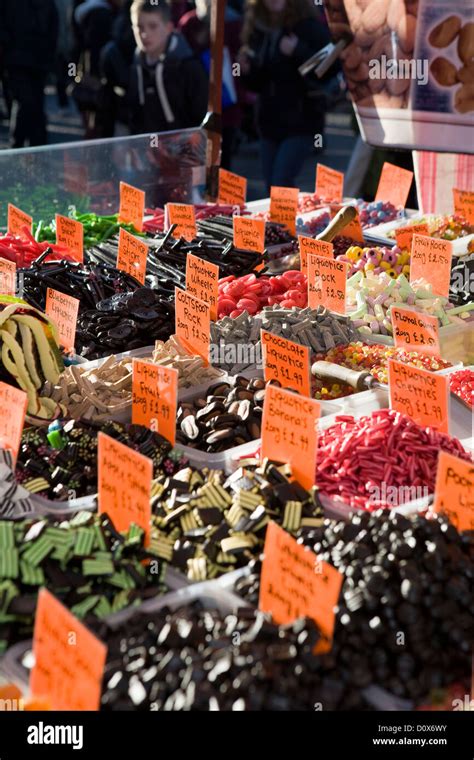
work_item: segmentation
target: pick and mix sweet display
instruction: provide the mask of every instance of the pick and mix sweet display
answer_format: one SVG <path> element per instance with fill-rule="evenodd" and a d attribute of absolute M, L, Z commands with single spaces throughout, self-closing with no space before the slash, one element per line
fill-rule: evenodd
<path fill-rule="evenodd" d="M 0 233 L 0 677 L 18 687 L 27 706 L 114 711 L 250 710 L 330 710 L 431 709 L 440 694 L 469 693 L 472 655 L 473 503 L 474 306 L 471 271 L 473 223 L 456 208 L 450 215 L 416 215 L 387 198 L 368 201 L 299 192 L 291 217 L 278 215 L 278 187 L 257 211 L 240 202 L 185 204 L 186 226 L 169 223 L 169 208 L 147 208 L 141 225 L 118 209 L 106 216 L 71 207 L 69 217 L 81 232 L 81 247 L 64 245 L 53 211 Z M 90 648 L 89 670 L 78 656 L 71 672 L 44 661 L 50 615 L 72 630 L 87 630 L 107 648 L 92 688 L 64 703 L 64 678 L 88 679 L 96 664 Z"/>

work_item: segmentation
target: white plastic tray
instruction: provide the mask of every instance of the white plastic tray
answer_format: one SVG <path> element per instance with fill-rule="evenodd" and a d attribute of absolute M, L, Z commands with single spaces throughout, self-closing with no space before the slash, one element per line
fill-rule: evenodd
<path fill-rule="evenodd" d="M 407 219 L 398 219 L 364 230 L 364 236 L 371 242 L 392 246 L 396 244 L 396 239 L 388 236 L 389 232 L 403 226 L 407 226 Z M 472 234 L 452 241 L 453 249 L 453 255 L 458 256 L 462 256 L 468 254 L 468 244 L 474 238 L 474 234 Z M 433 215 L 424 215 L 416 214 L 410 217 L 410 221 L 423 223 L 427 216 L 435 216 Z"/>

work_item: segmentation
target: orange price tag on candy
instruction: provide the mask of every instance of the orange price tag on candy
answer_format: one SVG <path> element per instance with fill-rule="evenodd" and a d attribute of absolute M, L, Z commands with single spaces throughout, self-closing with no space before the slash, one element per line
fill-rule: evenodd
<path fill-rule="evenodd" d="M 303 273 L 307 275 L 308 273 L 308 255 L 311 254 L 333 258 L 333 244 L 328 242 L 318 240 L 307 236 L 299 235 L 298 240 L 300 256 L 300 268 Z"/>
<path fill-rule="evenodd" d="M 16 265 L 14 262 L 1 258 L 0 259 L 0 295 L 4 295 L 15 296 L 16 280 Z"/>
<path fill-rule="evenodd" d="M 271 520 L 267 526 L 260 582 L 259 609 L 272 615 L 274 622 L 278 624 L 289 624 L 301 617 L 307 617 L 315 621 L 324 637 L 316 644 L 315 653 L 331 651 L 335 620 L 335 610 L 340 594 L 343 579 L 343 575 L 330 564 L 318 558 L 316 554 L 296 541 L 292 536 Z"/>
<path fill-rule="evenodd" d="M 120 195 L 119 222 L 124 223 L 132 224 L 137 231 L 141 232 L 143 228 L 143 219 L 145 207 L 145 192 L 126 183 L 121 181 L 120 184 Z"/>
<path fill-rule="evenodd" d="M 263 254 L 265 247 L 265 221 L 262 219 L 258 219 L 250 217 L 233 216 L 233 239 L 234 247 L 243 250 L 253 251 Z"/>
<path fill-rule="evenodd" d="M 308 255 L 308 306 L 313 309 L 321 305 L 336 313 L 345 314 L 346 308 L 346 290 L 347 268 L 346 262 L 322 256 L 312 254 Z"/>
<path fill-rule="evenodd" d="M 324 200 L 338 202 L 342 201 L 343 195 L 344 173 L 338 171 L 324 165 L 317 163 L 316 176 L 315 192 L 318 197 Z"/>
<path fill-rule="evenodd" d="M 474 463 L 459 458 L 444 451 L 439 451 L 434 502 L 432 509 L 436 513 L 441 513 L 445 514 L 458 531 L 474 530 Z"/>
<path fill-rule="evenodd" d="M 76 220 L 56 214 L 56 244 L 66 246 L 76 261 L 83 263 L 83 224 Z"/>
<path fill-rule="evenodd" d="M 410 283 L 422 278 L 431 285 L 434 293 L 448 298 L 450 282 L 452 254 L 452 242 L 415 234 L 412 239 L 412 245 L 410 261 Z"/>
<path fill-rule="evenodd" d="M 413 179 L 413 172 L 399 167 L 385 161 L 383 166 L 375 198 L 375 201 L 391 202 L 397 208 L 405 206 L 410 190 Z"/>
<path fill-rule="evenodd" d="M 461 190 L 453 188 L 454 212 L 465 217 L 470 224 L 474 224 L 474 192 Z"/>
<path fill-rule="evenodd" d="M 0 449 L 10 449 L 12 453 L 13 463 L 15 464 L 18 455 L 28 402 L 28 398 L 26 392 L 0 381 Z"/>
<path fill-rule="evenodd" d="M 282 462 L 288 462 L 291 466 L 294 477 L 304 487 L 309 489 L 315 482 L 315 477 L 318 433 L 317 424 L 320 414 L 320 404 L 315 400 L 298 395 L 292 392 L 269 384 L 266 389 L 263 409 L 262 430 L 261 457 Z"/>
<path fill-rule="evenodd" d="M 391 317 L 395 347 L 410 351 L 414 350 L 423 352 L 431 355 L 440 356 L 440 344 L 439 339 L 438 318 L 423 314 L 411 310 L 391 307 Z"/>
<path fill-rule="evenodd" d="M 218 285 L 219 275 L 219 267 L 196 256 L 188 254 L 186 260 L 186 291 L 197 297 L 202 301 L 209 304 L 211 317 L 212 320 L 217 320 Z"/>
<path fill-rule="evenodd" d="M 299 189 L 295 188 L 271 186 L 270 213 L 270 220 L 284 225 L 288 228 L 291 234 L 296 235 L 296 218 L 298 202 Z"/>
<path fill-rule="evenodd" d="M 134 277 L 143 284 L 145 284 L 148 250 L 148 245 L 144 242 L 121 227 L 119 233 L 119 239 L 117 259 L 117 268 L 122 271 L 126 272 Z"/>
<path fill-rule="evenodd" d="M 365 244 L 365 242 L 359 216 L 359 213 L 356 209 L 356 214 L 354 218 L 342 229 L 340 234 L 349 238 L 358 243 Z"/>
<path fill-rule="evenodd" d="M 428 225 L 424 223 L 419 224 L 409 225 L 404 227 L 400 227 L 395 230 L 396 244 L 401 250 L 407 250 L 411 252 L 413 235 L 421 235 L 428 236 Z"/>
<path fill-rule="evenodd" d="M 178 389 L 178 370 L 135 359 L 134 358 L 132 374 L 132 423 L 144 426 L 163 436 L 174 446 L 176 437 L 176 420 Z"/>
<path fill-rule="evenodd" d="M 119 532 L 127 532 L 133 522 L 145 531 L 147 545 L 149 543 L 151 520 L 151 507 L 150 502 L 153 471 L 153 464 L 152 460 L 118 441 L 99 431 L 98 438 L 98 502 L 100 515 L 106 512 Z"/>
<path fill-rule="evenodd" d="M 175 333 L 188 353 L 192 355 L 199 355 L 207 363 L 209 362 L 210 344 L 210 306 L 193 295 L 176 287 L 175 292 Z"/>
<path fill-rule="evenodd" d="M 219 168 L 219 178 L 218 203 L 223 205 L 227 204 L 243 206 L 246 202 L 247 182 L 246 178 L 221 168 Z"/>
<path fill-rule="evenodd" d="M 264 373 L 265 380 L 278 380 L 282 387 L 291 389 L 309 397 L 311 396 L 310 373 L 310 353 L 309 348 L 261 329 L 261 337 L 263 353 Z"/>
<path fill-rule="evenodd" d="M 55 324 L 58 330 L 60 345 L 64 348 L 66 352 L 73 352 L 75 340 L 77 320 L 80 300 L 47 287 L 45 313 Z"/>
<path fill-rule="evenodd" d="M 169 203 L 165 205 L 168 223 L 168 228 L 175 224 L 177 225 L 172 234 L 174 238 L 183 238 L 188 241 L 194 240 L 197 236 L 197 230 L 195 216 L 195 211 L 193 205 L 187 204 L 177 204 Z"/>
<path fill-rule="evenodd" d="M 389 381 L 390 403 L 391 408 L 406 414 L 423 427 L 428 426 L 434 427 L 441 432 L 448 433 L 448 378 L 404 363 L 389 359 L 388 363 L 389 373 Z"/>
<path fill-rule="evenodd" d="M 7 231 L 9 234 L 21 237 L 26 237 L 23 228 L 26 226 L 31 234 L 33 220 L 31 216 L 27 214 L 9 202 L 7 212 Z"/>
<path fill-rule="evenodd" d="M 33 648 L 35 662 L 30 677 L 30 689 L 34 698 L 45 699 L 53 710 L 80 711 L 99 711 L 103 676 L 108 648 L 95 636 L 54 596 L 45 588 L 41 588 L 39 592 L 34 625 Z"/>

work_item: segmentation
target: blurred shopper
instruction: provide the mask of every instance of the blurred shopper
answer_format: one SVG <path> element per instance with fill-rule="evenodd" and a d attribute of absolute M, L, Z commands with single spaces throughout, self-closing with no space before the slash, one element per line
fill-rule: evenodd
<path fill-rule="evenodd" d="M 315 143 L 315 136 L 324 134 L 325 96 L 314 92 L 298 72 L 298 67 L 330 41 L 327 28 L 315 14 L 312 0 L 248 0 L 247 4 L 242 38 L 244 45 L 239 56 L 245 85 L 258 94 L 257 111 L 257 120 L 261 138 L 262 168 L 268 191 L 271 186 L 293 186 L 305 160 L 310 154 Z"/>
<path fill-rule="evenodd" d="M 11 102 L 10 130 L 12 147 L 36 146 L 47 143 L 46 119 L 44 105 L 44 90 L 47 73 L 54 69 L 56 44 L 58 29 L 58 16 L 54 0 L 0 0 L 0 45 Z"/>
<path fill-rule="evenodd" d="M 240 47 L 240 38 L 242 30 L 242 17 L 231 8 L 226 7 L 225 17 L 224 42 L 222 108 L 222 147 L 221 166 L 226 169 L 231 169 L 231 158 L 234 151 L 237 135 L 242 122 L 242 111 L 241 104 L 245 96 L 239 77 L 233 77 L 232 64 L 236 62 Z M 196 0 L 196 9 L 186 14 L 182 17 L 178 27 L 195 53 L 199 56 L 207 71 L 210 71 L 210 24 L 211 0 Z"/>
<path fill-rule="evenodd" d="M 208 87 L 206 74 L 202 64 L 195 58 L 191 49 L 183 36 L 173 30 L 170 6 L 162 1 L 157 5 L 153 0 L 134 0 L 131 9 L 131 17 L 137 48 L 130 73 L 127 95 L 130 117 L 130 127 L 133 134 L 174 130 L 199 126 L 206 112 Z"/>

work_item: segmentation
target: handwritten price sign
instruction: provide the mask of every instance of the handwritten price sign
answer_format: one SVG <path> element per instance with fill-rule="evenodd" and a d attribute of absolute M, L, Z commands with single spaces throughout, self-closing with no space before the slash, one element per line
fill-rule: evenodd
<path fill-rule="evenodd" d="M 209 360 L 210 340 L 210 306 L 186 291 L 175 287 L 175 332 L 185 348 L 190 355 L 199 355 L 207 364 Z"/>
<path fill-rule="evenodd" d="M 262 329 L 261 338 L 263 350 L 264 370 L 265 380 L 278 380 L 282 386 L 299 392 L 306 396 L 311 396 L 310 375 L 310 349 L 294 342 L 266 331 Z"/>
<path fill-rule="evenodd" d="M 296 217 L 298 202 L 298 196 L 299 192 L 298 188 L 278 187 L 274 185 L 271 189 L 270 212 L 270 220 L 283 224 L 289 229 L 290 233 L 294 235 L 296 232 Z"/>
<path fill-rule="evenodd" d="M 219 267 L 192 254 L 188 254 L 186 261 L 186 291 L 190 293 L 211 306 L 210 307 L 211 320 L 217 320 L 218 283 L 219 277 Z"/>
<path fill-rule="evenodd" d="M 0 381 L 0 448 L 11 450 L 14 464 L 17 459 L 28 402 L 27 394 L 23 391 Z"/>
<path fill-rule="evenodd" d="M 132 423 L 142 425 L 162 435 L 173 445 L 175 444 L 176 432 L 176 420 L 178 385 L 178 370 L 134 359 L 133 363 L 132 380 Z"/>
<path fill-rule="evenodd" d="M 444 513 L 459 531 L 474 530 L 474 463 L 460 459 L 443 451 L 439 452 L 433 511 L 437 513 Z"/>
<path fill-rule="evenodd" d="M 388 360 L 390 400 L 391 408 L 406 414 L 423 427 L 430 426 L 442 432 L 448 433 L 448 381 L 446 377 L 393 360 Z"/>
<path fill-rule="evenodd" d="M 440 356 L 440 348 L 438 322 L 437 318 L 415 312 L 410 310 L 391 307 L 391 316 L 395 346 L 407 350 L 417 350 L 431 355 Z"/>
<path fill-rule="evenodd" d="M 347 264 L 341 261 L 311 254 L 308 258 L 308 304 L 310 308 L 317 308 L 323 306 L 336 313 L 345 314 L 346 306 L 346 290 Z"/>

